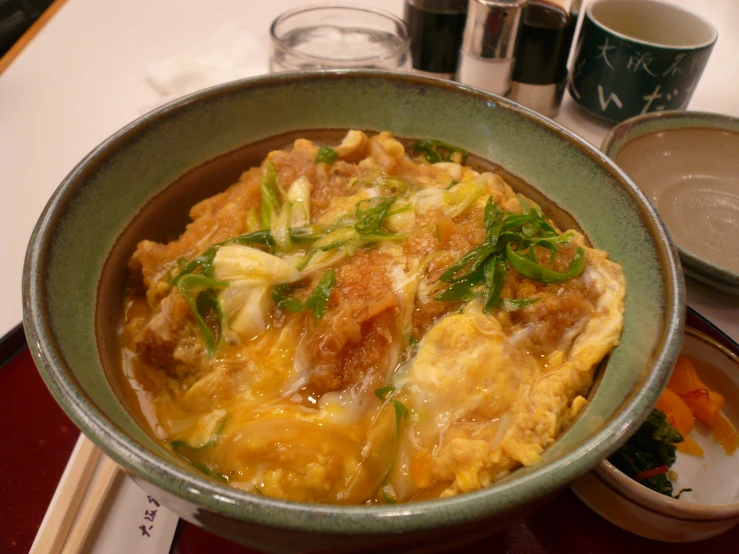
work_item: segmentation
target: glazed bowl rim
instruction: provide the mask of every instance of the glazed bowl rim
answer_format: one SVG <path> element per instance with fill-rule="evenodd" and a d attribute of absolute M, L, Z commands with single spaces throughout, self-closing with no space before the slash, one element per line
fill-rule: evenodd
<path fill-rule="evenodd" d="M 595 469 L 596 475 L 610 490 L 642 508 L 672 519 L 691 521 L 713 521 L 734 519 L 739 517 L 739 500 L 723 504 L 708 504 L 674 499 L 650 489 L 627 476 L 607 460 L 603 460 Z M 736 364 L 739 370 L 739 356 L 730 349 L 715 339 L 695 328 L 686 326 L 685 333 L 718 350 Z"/>
<path fill-rule="evenodd" d="M 648 135 L 674 129 L 687 130 L 709 129 L 739 133 L 739 118 L 728 115 L 701 111 L 666 110 L 661 112 L 653 112 L 632 117 L 614 126 L 608 133 L 602 143 L 601 149 L 614 163 L 618 154 L 628 143 Z M 687 274 L 723 291 L 739 295 L 739 273 L 710 261 L 676 243 L 676 245 L 685 270 Z M 671 127 L 669 122 L 676 122 L 679 126 Z M 650 130 L 642 130 L 645 125 Z"/>
<path fill-rule="evenodd" d="M 560 125 L 506 99 L 472 88 L 438 79 L 386 71 L 362 70 L 316 70 L 259 76 L 220 85 L 178 99 L 137 119 L 101 143 L 74 168 L 51 197 L 32 234 L 24 265 L 23 286 L 24 324 L 32 354 L 49 389 L 74 422 L 107 454 L 131 474 L 191 503 L 226 517 L 297 531 L 352 534 L 417 531 L 448 527 L 506 512 L 560 488 L 594 467 L 628 438 L 648 415 L 668 377 L 668 368 L 679 350 L 685 318 L 684 285 L 676 250 L 659 215 L 643 194 L 615 164 L 588 142 Z M 610 175 L 632 199 L 662 264 L 664 292 L 663 329 L 654 346 L 651 369 L 645 376 L 641 390 L 633 390 L 610 421 L 568 453 L 525 475 L 473 492 L 445 499 L 387 506 L 343 506 L 285 501 L 243 492 L 177 466 L 140 445 L 116 426 L 80 389 L 57 345 L 45 303 L 45 273 L 51 242 L 48 231 L 56 225 L 68 201 L 88 170 L 114 155 L 118 146 L 134 139 L 164 116 L 188 109 L 189 105 L 238 90 L 283 85 L 294 81 L 368 79 L 385 81 L 395 85 L 432 87 L 482 100 L 489 106 L 501 107 L 556 135 Z M 642 416 L 635 419 L 632 414 L 641 412 Z"/>

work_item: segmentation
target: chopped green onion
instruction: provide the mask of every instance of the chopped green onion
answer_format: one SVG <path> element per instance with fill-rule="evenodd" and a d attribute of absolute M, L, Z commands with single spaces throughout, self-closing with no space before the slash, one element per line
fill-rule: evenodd
<path fill-rule="evenodd" d="M 305 307 L 312 310 L 316 320 L 321 318 L 327 309 L 331 291 L 335 283 L 335 273 L 333 268 L 324 274 L 319 281 L 314 290 L 305 302 Z"/>
<path fill-rule="evenodd" d="M 297 299 L 288 296 L 289 292 L 295 288 L 284 284 L 274 286 L 272 292 L 272 297 L 276 307 L 285 312 L 292 313 L 300 312 L 305 309 L 305 304 Z"/>
<path fill-rule="evenodd" d="M 473 289 L 475 285 L 473 285 L 468 281 L 461 281 L 453 284 L 435 297 L 434 300 L 441 301 L 460 301 L 465 302 L 471 300 L 474 296 Z"/>
<path fill-rule="evenodd" d="M 358 232 L 352 227 L 341 227 L 326 234 L 317 241 L 314 246 L 319 249 L 325 251 L 331 250 L 338 247 L 352 239 L 358 238 Z"/>
<path fill-rule="evenodd" d="M 202 293 L 209 290 L 215 291 L 227 287 L 228 283 L 215 280 L 202 275 L 189 274 L 183 276 L 178 280 L 177 287 L 182 295 L 196 320 L 205 340 L 207 350 L 209 357 L 212 357 L 217 347 L 217 339 L 211 328 L 206 322 L 200 311 L 198 304 L 198 300 Z M 212 302 L 214 303 L 219 321 L 219 328 L 222 329 L 223 316 L 218 299 L 213 295 Z"/>
<path fill-rule="evenodd" d="M 428 162 L 434 164 L 443 161 L 449 161 L 452 154 L 458 154 L 462 163 L 466 158 L 468 153 L 462 149 L 437 140 L 427 139 L 417 141 L 411 145 L 410 149 L 423 155 Z M 438 150 L 439 146 L 451 153 L 443 156 Z"/>
<path fill-rule="evenodd" d="M 261 226 L 265 229 L 269 229 L 272 221 L 279 209 L 280 205 L 277 193 L 277 173 L 274 163 L 269 162 L 266 166 L 262 175 L 261 184 Z"/>
<path fill-rule="evenodd" d="M 172 285 L 175 285 L 186 275 L 194 273 L 199 267 L 203 276 L 210 277 L 212 274 L 212 270 L 213 262 L 218 248 L 212 247 L 199 256 L 198 256 L 186 265 L 181 270 L 171 281 Z"/>
<path fill-rule="evenodd" d="M 216 471 L 202 463 L 188 460 L 193 467 L 194 467 L 206 475 L 216 480 L 224 483 L 228 483 L 229 481 L 228 477 Z"/>
<path fill-rule="evenodd" d="M 540 300 L 540 298 L 530 298 L 526 299 L 502 299 L 500 304 L 502 309 L 506 312 L 510 312 L 517 311 L 523 308 Z"/>
<path fill-rule="evenodd" d="M 530 260 L 514 251 L 509 244 L 506 248 L 506 259 L 515 270 L 522 275 L 533 280 L 547 284 L 552 283 L 562 282 L 577 276 L 584 270 L 584 252 L 582 248 L 578 248 L 569 265 L 566 271 L 562 273 L 553 270 Z"/>
<path fill-rule="evenodd" d="M 391 403 L 395 410 L 396 417 L 397 423 L 397 429 L 399 432 L 401 421 L 406 418 L 409 414 L 407 407 L 401 402 L 392 398 Z"/>
<path fill-rule="evenodd" d="M 291 235 L 289 231 L 289 226 L 291 210 L 291 202 L 286 199 L 278 215 L 272 219 L 270 229 L 275 243 L 279 252 L 289 252 L 292 247 Z"/>
<path fill-rule="evenodd" d="M 382 402 L 386 401 L 389 395 L 391 395 L 396 389 L 394 386 L 391 385 L 384 387 L 375 390 L 374 393 Z"/>
<path fill-rule="evenodd" d="M 235 237 L 214 245 L 180 269 L 180 272 L 170 281 L 173 286 L 177 284 L 181 278 L 189 274 L 193 274 L 199 267 L 200 275 L 207 277 L 212 277 L 213 268 L 213 264 L 218 248 L 225 245 L 232 244 L 239 244 L 247 246 L 255 244 L 271 247 L 275 244 L 271 234 L 268 230 L 259 230 L 248 234 Z M 179 259 L 177 264 L 180 265 Z"/>
<path fill-rule="evenodd" d="M 294 313 L 309 309 L 313 311 L 316 320 L 321 318 L 327 309 L 331 291 L 335 283 L 335 273 L 333 268 L 324 274 L 317 284 L 315 288 L 304 303 L 287 295 L 298 287 L 294 284 L 285 284 L 273 286 L 272 296 L 273 300 L 278 308 L 285 312 Z"/>
<path fill-rule="evenodd" d="M 314 249 L 309 252 L 297 266 L 296 268 L 299 272 L 306 268 L 314 256 L 318 253 L 318 249 Z"/>
<path fill-rule="evenodd" d="M 405 194 L 409 190 L 410 186 L 409 184 L 403 181 L 396 179 L 390 179 L 386 178 L 380 180 L 378 184 L 377 181 L 369 184 L 377 186 L 387 192 L 394 193 Z"/>
<path fill-rule="evenodd" d="M 354 226 L 357 231 L 361 234 L 375 234 L 379 232 L 382 221 L 388 214 L 390 208 L 396 199 L 395 195 L 390 197 L 379 197 L 362 200 L 357 203 L 355 208 L 356 222 Z"/>
<path fill-rule="evenodd" d="M 255 244 L 270 247 L 275 246 L 275 241 L 269 230 L 259 230 L 258 231 L 252 232 L 245 235 L 237 236 L 217 244 L 213 247 L 218 247 L 230 244 L 238 244 L 248 246 Z"/>
<path fill-rule="evenodd" d="M 259 217 L 255 206 L 252 206 L 249 211 L 246 222 L 246 228 L 249 233 L 259 230 L 261 226 Z"/>
<path fill-rule="evenodd" d="M 574 235 L 573 231 L 559 235 L 545 220 L 545 216 L 538 207 L 531 207 L 520 197 L 523 214 L 502 212 L 490 196 L 485 207 L 484 217 L 485 237 L 482 244 L 472 249 L 443 273 L 439 280 L 453 285 L 436 296 L 434 300 L 447 301 L 467 301 L 475 297 L 475 288 L 484 281 L 484 311 L 488 312 L 497 307 L 501 307 L 507 311 L 513 311 L 524 307 L 538 299 L 516 300 L 501 299 L 500 294 L 507 274 L 506 261 L 522 276 L 547 284 L 564 281 L 579 275 L 584 267 L 584 251 L 579 247 L 566 272 L 560 273 L 539 264 L 536 259 L 534 247 L 538 246 L 550 250 L 550 265 L 554 260 L 560 243 L 567 243 Z"/>
<path fill-rule="evenodd" d="M 494 308 L 498 306 L 500 301 L 500 295 L 507 273 L 505 257 L 501 254 L 497 254 L 489 258 L 484 270 L 486 290 L 484 297 L 484 305 L 483 312 L 488 313 Z"/>
<path fill-rule="evenodd" d="M 441 276 L 439 280 L 443 282 L 452 283 L 468 280 L 483 264 L 488 257 L 496 251 L 496 246 L 488 243 L 483 244 L 471 250 L 457 262 L 448 268 Z"/>
<path fill-rule="evenodd" d="M 384 500 L 387 504 L 397 504 L 397 500 L 387 491 L 386 492 L 386 487 L 381 487 L 380 492 Z"/>
<path fill-rule="evenodd" d="M 225 428 L 226 423 L 228 419 L 227 413 L 221 420 L 218 427 L 210 439 L 200 446 L 196 447 L 191 445 L 186 441 L 182 440 L 175 440 L 170 442 L 170 444 L 175 451 L 183 449 L 193 451 L 202 451 L 214 446 L 218 441 L 218 439 L 222 434 Z"/>
<path fill-rule="evenodd" d="M 308 226 L 294 227 L 290 228 L 290 236 L 293 242 L 310 242 L 321 238 L 326 232 L 325 228 L 320 225 L 306 225 Z"/>
<path fill-rule="evenodd" d="M 316 163 L 325 163 L 329 165 L 333 164 L 338 157 L 338 153 L 330 147 L 320 146 L 316 158 Z"/>
<path fill-rule="evenodd" d="M 408 211 L 412 209 L 412 205 L 411 204 L 407 204 L 394 209 L 389 211 L 385 214 L 387 218 L 388 217 L 400 214 Z"/>

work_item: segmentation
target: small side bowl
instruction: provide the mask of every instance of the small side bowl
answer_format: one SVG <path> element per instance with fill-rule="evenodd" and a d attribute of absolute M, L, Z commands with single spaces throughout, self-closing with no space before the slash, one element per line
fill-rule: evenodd
<path fill-rule="evenodd" d="M 706 458 L 699 458 L 678 452 L 677 461 L 672 468 L 680 476 L 674 484 L 676 491 L 690 486 L 694 492 L 686 492 L 679 500 L 670 498 L 645 487 L 627 476 L 605 460 L 591 472 L 575 481 L 571 489 L 587 506 L 612 523 L 630 532 L 651 539 L 669 542 L 692 542 L 708 539 L 728 530 L 739 522 L 739 490 L 734 477 L 739 471 L 739 451 L 728 457 L 708 434 L 697 428 L 690 435 L 704 447 Z M 711 371 L 701 372 L 701 376 L 710 387 L 715 387 L 724 395 L 726 402 L 723 412 L 736 426 L 739 421 L 739 346 L 726 337 L 726 345 L 691 327 L 687 327 L 681 353 L 712 366 Z M 701 317 L 693 314 L 693 319 Z M 705 471 L 713 467 L 714 471 Z"/>
<path fill-rule="evenodd" d="M 719 114 L 699 112 L 667 111 L 641 115 L 629 119 L 614 127 L 606 137 L 601 148 L 608 157 L 615 161 L 645 194 L 660 212 L 678 248 L 684 271 L 688 275 L 725 292 L 739 295 L 739 257 L 729 257 L 739 233 L 734 223 L 739 215 L 739 119 Z"/>

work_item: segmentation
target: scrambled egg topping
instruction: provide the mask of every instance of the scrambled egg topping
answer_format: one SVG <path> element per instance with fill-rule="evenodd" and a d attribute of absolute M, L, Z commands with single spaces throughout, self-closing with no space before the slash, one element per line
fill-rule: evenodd
<path fill-rule="evenodd" d="M 152 429 L 183 460 L 210 476 L 250 492 L 301 501 L 344 503 L 391 503 L 449 496 L 486 487 L 522 465 L 533 465 L 582 408 L 597 365 L 618 343 L 623 322 L 624 278 L 620 266 L 608 260 L 607 253 L 588 247 L 578 232 L 561 233 L 534 202 L 516 193 L 495 173 L 480 173 L 464 164 L 465 152 L 436 141 L 417 141 L 409 149 L 387 132 L 371 137 L 352 130 L 332 149 L 299 139 L 290 150 L 271 152 L 261 166 L 245 172 L 237 184 L 191 208 L 192 222 L 179 239 L 165 245 L 143 240 L 130 260 L 131 279 L 121 337 L 122 364 Z"/>

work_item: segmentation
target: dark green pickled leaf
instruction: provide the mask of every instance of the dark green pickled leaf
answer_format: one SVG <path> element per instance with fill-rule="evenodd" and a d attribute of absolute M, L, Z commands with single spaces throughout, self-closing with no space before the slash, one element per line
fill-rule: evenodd
<path fill-rule="evenodd" d="M 636 433 L 620 449 L 610 456 L 609 461 L 618 469 L 634 480 L 638 474 L 666 465 L 671 468 L 676 459 L 676 444 L 684 440 L 681 434 L 671 426 L 664 413 L 660 410 L 654 409 Z M 674 489 L 666 474 L 661 474 L 641 480 L 640 484 L 671 497 Z"/>

